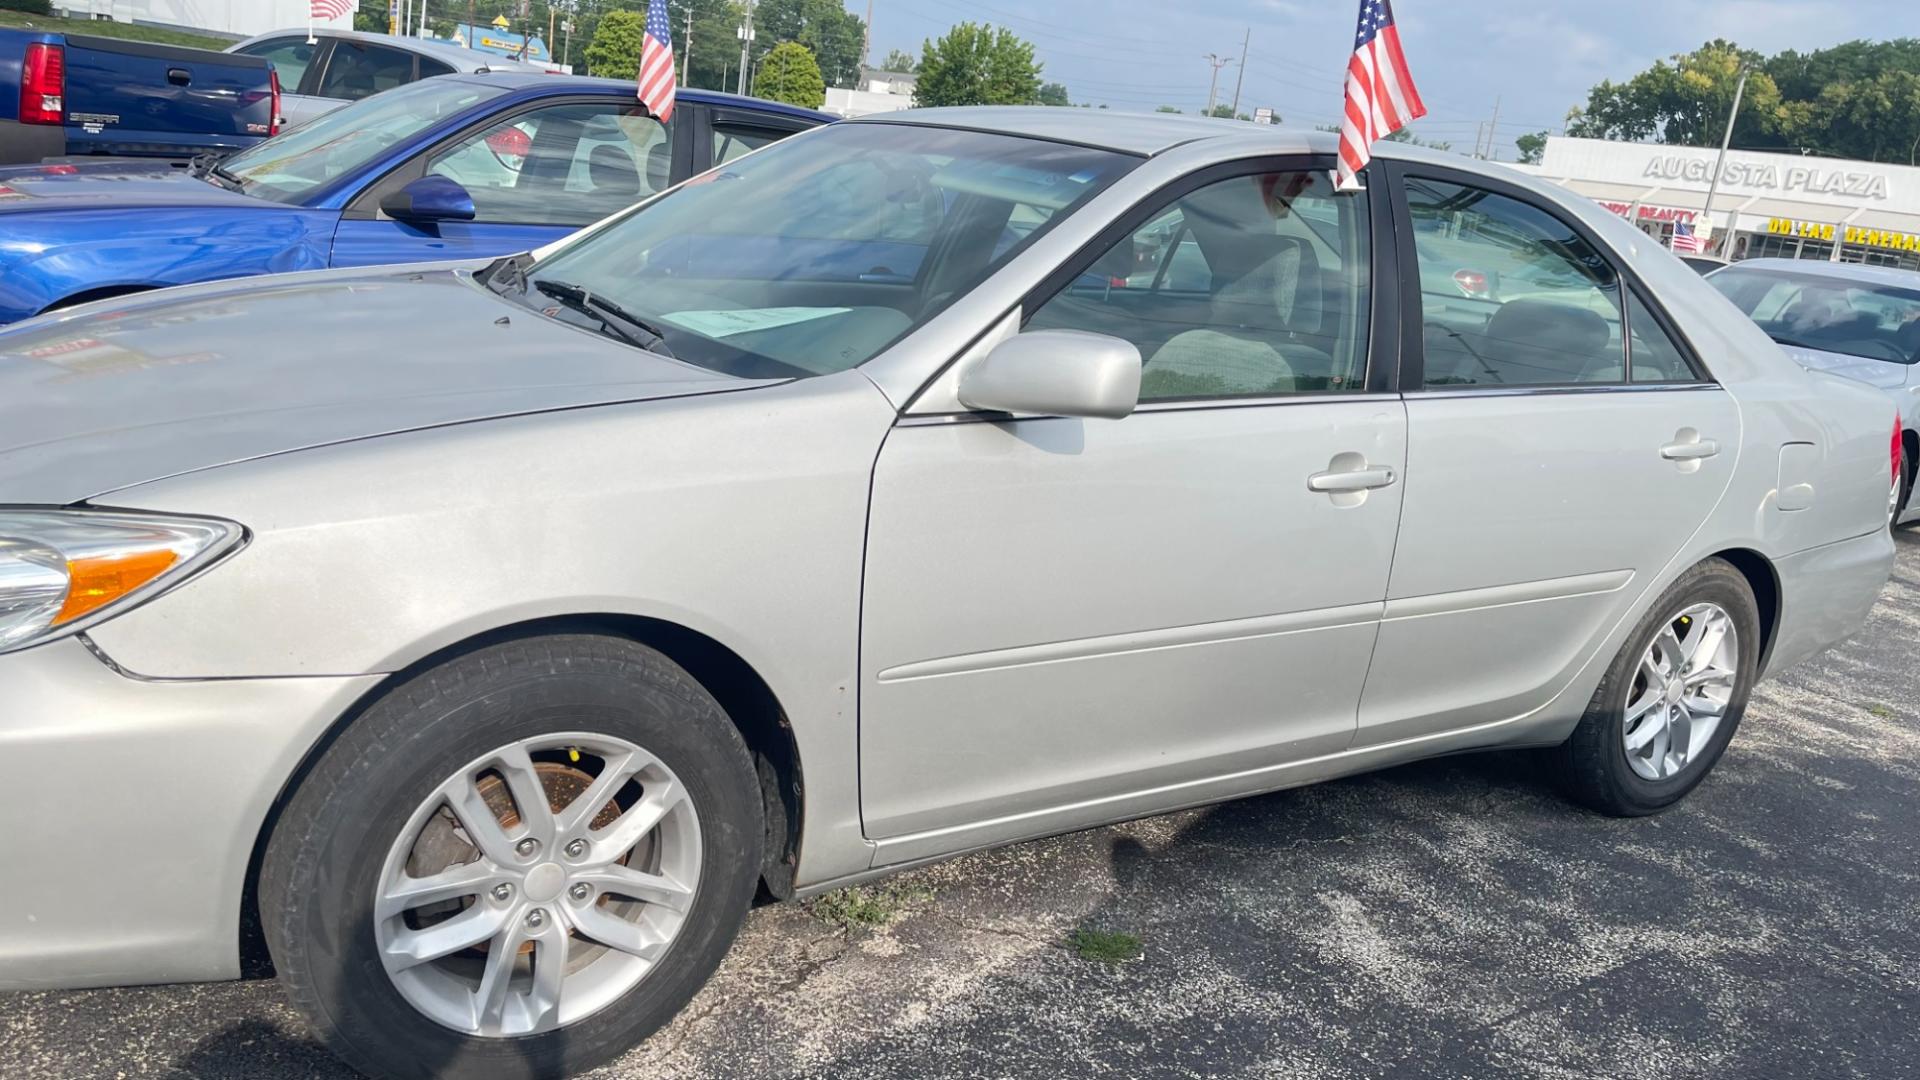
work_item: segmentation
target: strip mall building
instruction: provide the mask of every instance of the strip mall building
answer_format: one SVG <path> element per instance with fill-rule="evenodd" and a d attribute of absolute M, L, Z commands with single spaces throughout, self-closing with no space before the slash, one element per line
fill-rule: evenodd
<path fill-rule="evenodd" d="M 1710 239 L 1709 251 L 1729 258 L 1782 257 L 1832 260 L 1920 269 L 1920 168 L 1774 153 L 1730 151 L 1707 221 L 1707 201 L 1717 150 L 1556 137 L 1549 140 L 1540 166 L 1521 168 L 1598 201 L 1663 242 L 1670 242 L 1677 222 Z"/>

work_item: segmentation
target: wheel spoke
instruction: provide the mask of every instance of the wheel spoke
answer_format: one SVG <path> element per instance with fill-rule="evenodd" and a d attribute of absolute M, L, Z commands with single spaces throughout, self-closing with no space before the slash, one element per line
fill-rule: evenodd
<path fill-rule="evenodd" d="M 506 912 L 483 904 L 477 904 L 450 919 L 421 930 L 406 929 L 394 934 L 384 950 L 390 967 L 402 970 L 491 940 L 505 928 Z"/>
<path fill-rule="evenodd" d="M 1723 716 L 1726 710 L 1727 704 L 1703 695 L 1685 697 L 1684 702 L 1686 710 L 1697 717 L 1719 718 Z"/>
<path fill-rule="evenodd" d="M 454 865 L 434 874 L 422 877 L 405 876 L 382 890 L 375 916 L 384 919 L 411 909 L 482 893 L 500 876 L 491 862 L 483 860 Z"/>
<path fill-rule="evenodd" d="M 1675 674 L 1685 653 L 1684 648 L 1670 625 L 1663 628 L 1653 644 L 1659 656 L 1660 672 L 1663 681 Z"/>
<path fill-rule="evenodd" d="M 512 866 L 517 860 L 513 848 L 513 842 L 480 792 L 473 776 L 469 774 L 457 779 L 455 790 L 449 794 L 448 800 L 468 839 L 487 860 L 502 866 Z"/>
<path fill-rule="evenodd" d="M 1685 658 L 1690 665 L 1696 669 L 1709 667 L 1726 636 L 1729 627 L 1726 620 L 1716 615 L 1708 615 L 1697 620 L 1698 630 L 1690 638 Z"/>
<path fill-rule="evenodd" d="M 666 942 L 641 925 L 623 919 L 595 903 L 575 910 L 572 917 L 577 930 L 586 937 L 610 948 L 638 957 L 651 963 L 657 960 L 666 948 Z"/>
<path fill-rule="evenodd" d="M 638 871 L 616 864 L 574 875 L 576 880 L 588 882 L 600 893 L 610 893 L 665 907 L 676 912 L 685 912 L 693 899 L 693 890 L 671 877 Z"/>
<path fill-rule="evenodd" d="M 591 834 L 601 857 L 610 860 L 621 857 L 650 833 L 677 806 L 685 799 L 685 790 L 676 782 L 664 781 L 654 784 L 644 791 L 642 799 L 600 832 Z"/>
<path fill-rule="evenodd" d="M 648 759 L 640 753 L 629 751 L 605 759 L 602 770 L 585 791 L 555 815 L 555 827 L 558 836 L 570 838 L 582 834 L 590 823 L 628 781 L 647 764 Z"/>
<path fill-rule="evenodd" d="M 1644 747 L 1667 727 L 1668 721 L 1666 712 L 1661 708 L 1647 715 L 1638 727 L 1627 732 L 1625 736 L 1625 745 L 1629 752 L 1637 751 Z"/>
<path fill-rule="evenodd" d="M 533 984 L 527 1000 L 528 1022 L 534 1030 L 549 1026 L 558 1011 L 566 977 L 572 935 L 557 924 L 536 938 L 532 964 Z"/>
<path fill-rule="evenodd" d="M 527 835 L 539 841 L 543 847 L 551 847 L 555 834 L 555 821 L 547 794 L 534 763 L 523 745 L 516 744 L 501 750 L 497 760 L 499 771 L 505 779 L 519 813 L 521 825 Z"/>
<path fill-rule="evenodd" d="M 1661 705 L 1664 700 L 1664 694 L 1659 684 L 1650 683 L 1639 699 L 1628 706 L 1625 717 L 1629 725 L 1653 709 Z"/>
<path fill-rule="evenodd" d="M 473 995 L 474 1025 L 485 1034 L 501 1034 L 504 1026 L 504 1014 L 521 945 L 525 939 L 523 933 L 510 928 L 492 943 L 479 985 Z"/>
<path fill-rule="evenodd" d="M 1668 772 L 1668 756 L 1671 749 L 1671 725 L 1668 717 L 1664 716 L 1652 740 L 1651 753 L 1651 763 L 1657 777 L 1665 777 Z"/>
<path fill-rule="evenodd" d="M 1674 717 L 1669 726 L 1669 753 L 1673 755 L 1675 771 L 1685 766 L 1693 758 L 1694 724 L 1692 716 L 1685 707 L 1675 709 Z"/>

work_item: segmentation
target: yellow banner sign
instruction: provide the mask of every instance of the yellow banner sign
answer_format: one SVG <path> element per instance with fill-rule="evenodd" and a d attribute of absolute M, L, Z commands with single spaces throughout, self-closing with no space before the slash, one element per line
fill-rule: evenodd
<path fill-rule="evenodd" d="M 1773 234 L 1788 235 L 1831 241 L 1836 238 L 1836 232 L 1844 244 L 1913 252 L 1920 252 L 1920 234 L 1855 226 L 1836 227 L 1835 225 L 1776 218 L 1769 221 L 1768 232 Z"/>

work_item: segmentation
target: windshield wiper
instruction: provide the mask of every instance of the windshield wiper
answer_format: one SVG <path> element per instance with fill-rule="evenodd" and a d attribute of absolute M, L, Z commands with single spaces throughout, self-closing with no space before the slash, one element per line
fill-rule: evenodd
<path fill-rule="evenodd" d="M 1818 347 L 1796 339 L 1770 334 L 1770 338 L 1778 344 L 1790 347 L 1821 351 Z"/>
<path fill-rule="evenodd" d="M 542 280 L 534 282 L 535 289 L 568 307 L 595 319 L 609 332 L 630 344 L 672 358 L 676 358 L 658 329 L 627 311 L 618 304 L 595 295 L 583 287 L 562 281 Z"/>

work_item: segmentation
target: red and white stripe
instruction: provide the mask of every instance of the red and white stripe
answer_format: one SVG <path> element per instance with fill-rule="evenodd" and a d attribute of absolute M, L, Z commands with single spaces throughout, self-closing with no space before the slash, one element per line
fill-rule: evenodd
<path fill-rule="evenodd" d="M 1345 109 L 1339 147 L 1338 186 L 1348 191 L 1360 187 L 1356 176 L 1370 160 L 1372 144 L 1425 115 L 1427 111 L 1411 76 L 1395 27 L 1390 21 L 1356 49 L 1347 67 Z M 1363 0 L 1363 11 L 1373 0 Z"/>
<path fill-rule="evenodd" d="M 670 119 L 674 108 L 676 79 L 675 60 L 668 27 L 665 0 L 651 0 L 638 75 L 638 97 L 653 117 L 663 123 Z"/>
<path fill-rule="evenodd" d="M 338 18 L 357 9 L 359 0 L 310 0 L 310 18 L 316 20 L 330 20 Z"/>

